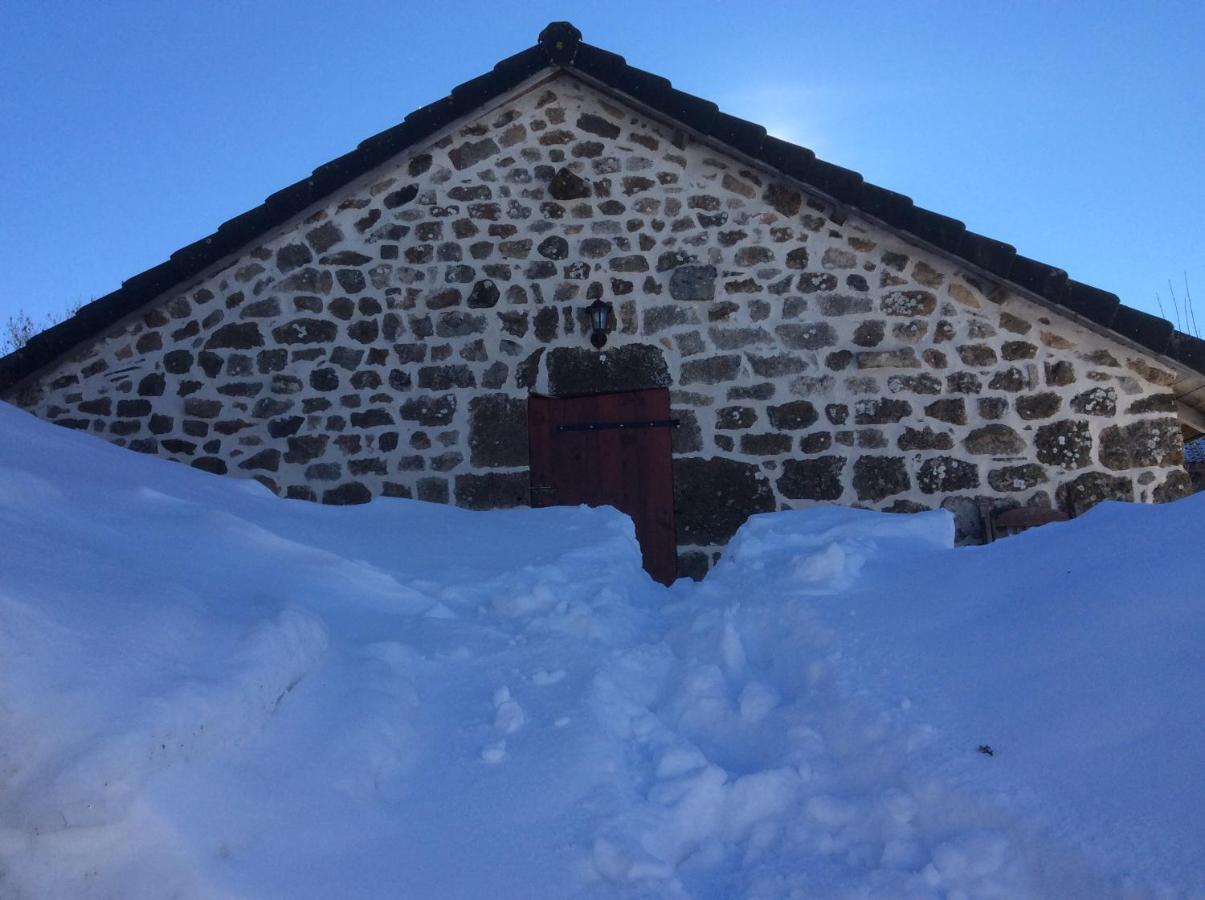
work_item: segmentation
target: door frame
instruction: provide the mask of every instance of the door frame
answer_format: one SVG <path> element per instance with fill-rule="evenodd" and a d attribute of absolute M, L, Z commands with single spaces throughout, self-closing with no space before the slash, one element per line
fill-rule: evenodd
<path fill-rule="evenodd" d="M 645 568 L 656 580 L 670 584 L 677 575 L 677 548 L 672 467 L 673 458 L 671 430 L 678 422 L 672 418 L 668 387 L 654 387 L 645 389 L 556 396 L 533 393 L 528 398 L 530 501 L 532 508 L 583 503 L 593 506 L 611 505 L 633 518 Z M 572 459 L 592 469 L 589 482 L 582 482 L 583 474 L 573 468 Z"/>

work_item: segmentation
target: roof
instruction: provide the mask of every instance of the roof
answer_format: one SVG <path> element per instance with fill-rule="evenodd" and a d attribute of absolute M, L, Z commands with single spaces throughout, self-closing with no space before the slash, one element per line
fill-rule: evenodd
<path fill-rule="evenodd" d="M 448 96 L 409 114 L 401 123 L 363 141 L 354 150 L 315 169 L 310 176 L 269 196 L 263 204 L 220 225 L 214 233 L 174 252 L 168 260 L 125 281 L 119 289 L 82 307 L 69 319 L 33 337 L 25 347 L 0 360 L 0 390 L 8 388 L 149 303 L 174 286 L 194 278 L 255 239 L 402 152 L 550 67 L 567 70 L 623 95 L 646 108 L 814 190 L 1048 302 L 1197 373 L 1205 374 L 1205 341 L 1175 330 L 1170 322 L 1121 304 L 1116 295 L 1068 278 L 1065 271 L 1018 254 L 1011 245 L 968 231 L 961 221 L 915 206 L 910 198 L 865 181 L 860 174 L 817 158 L 812 151 L 768 135 L 763 126 L 720 112 L 716 104 L 675 89 L 667 79 L 628 65 L 623 57 L 581 41 L 581 32 L 568 22 L 552 22 L 540 34 L 536 45 L 499 62 L 488 72 L 454 88 Z"/>

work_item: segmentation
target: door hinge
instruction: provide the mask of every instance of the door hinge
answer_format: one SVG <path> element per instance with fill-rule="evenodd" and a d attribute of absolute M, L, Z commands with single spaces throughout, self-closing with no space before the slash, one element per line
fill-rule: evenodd
<path fill-rule="evenodd" d="M 679 419 L 667 419 L 665 420 L 643 420 L 565 423 L 556 427 L 556 432 L 568 432 L 616 429 L 674 428 L 679 427 Z"/>

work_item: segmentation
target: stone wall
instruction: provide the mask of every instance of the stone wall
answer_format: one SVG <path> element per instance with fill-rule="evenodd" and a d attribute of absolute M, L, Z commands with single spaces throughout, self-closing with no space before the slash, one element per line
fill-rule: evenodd
<path fill-rule="evenodd" d="M 977 501 L 1084 508 L 1103 498 L 1162 502 L 1188 491 L 1169 372 L 1137 352 L 1108 340 L 853 215 L 846 220 L 828 206 L 561 75 L 542 83 L 366 178 L 194 284 L 183 287 L 6 396 L 50 421 L 216 473 L 257 478 L 285 497 L 351 504 L 384 494 L 479 508 L 527 503 L 525 398 L 531 390 L 559 395 L 668 385 L 681 426 L 674 435 L 676 493 L 684 571 L 699 573 L 747 514 L 821 501 L 903 511 L 943 506 L 955 511 L 964 540 L 979 531 Z M 599 297 L 613 304 L 615 330 L 602 354 L 590 348 L 584 307 Z"/>

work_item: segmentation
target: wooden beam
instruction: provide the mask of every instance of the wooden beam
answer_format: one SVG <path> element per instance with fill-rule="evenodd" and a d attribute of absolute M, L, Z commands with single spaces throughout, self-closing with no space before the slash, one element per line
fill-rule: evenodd
<path fill-rule="evenodd" d="M 1182 402 L 1177 402 L 1177 415 L 1182 428 L 1190 429 L 1198 435 L 1205 434 L 1205 413 Z"/>

